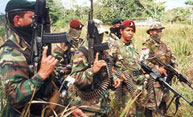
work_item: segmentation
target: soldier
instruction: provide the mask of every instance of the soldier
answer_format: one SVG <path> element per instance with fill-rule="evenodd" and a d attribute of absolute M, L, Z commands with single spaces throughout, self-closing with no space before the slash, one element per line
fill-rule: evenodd
<path fill-rule="evenodd" d="M 130 20 L 126 20 L 122 22 L 120 31 L 121 35 L 121 39 L 120 40 L 116 40 L 114 44 L 109 53 L 114 57 L 115 63 L 115 71 L 113 72 L 123 79 L 123 82 L 127 82 L 128 75 L 130 77 L 132 81 L 131 84 L 133 84 L 132 88 L 133 88 L 133 91 L 125 90 L 127 88 L 123 88 L 124 90 L 123 96 L 121 97 L 125 98 L 122 100 L 123 105 L 122 106 L 122 110 L 126 105 L 126 104 L 129 100 L 133 94 L 129 94 L 132 92 L 134 92 L 134 89 L 142 91 L 144 88 L 144 86 L 143 86 L 145 78 L 141 70 L 141 68 L 139 60 L 139 56 L 135 49 L 135 48 L 132 42 L 132 38 L 134 35 L 136 29 L 135 26 L 134 22 Z M 138 104 L 133 106 L 132 111 L 129 112 L 129 115 L 134 116 L 136 115 L 136 108 L 138 111 L 140 110 L 142 111 L 142 107 L 138 106 L 140 105 L 140 103 L 138 99 Z M 121 75 L 116 74 L 119 72 L 120 72 Z M 139 111 L 140 115 L 143 113 Z"/>
<path fill-rule="evenodd" d="M 69 38 L 71 43 L 70 45 L 66 45 L 65 43 L 58 43 L 54 49 L 53 54 L 59 61 L 55 68 L 55 73 L 57 77 L 60 82 L 58 83 L 57 83 L 60 88 L 62 83 L 62 82 L 67 79 L 67 78 L 71 72 L 72 64 L 72 58 L 74 54 L 74 52 L 78 50 L 78 48 L 84 44 L 84 40 L 81 38 L 80 37 L 82 30 L 82 29 L 84 26 L 85 25 L 78 20 L 72 20 L 69 24 L 70 28 L 68 34 L 69 34 Z M 68 91 L 65 91 L 65 95 L 62 95 L 68 100 L 67 103 L 69 103 L 72 99 L 76 98 L 75 89 L 74 90 L 74 85 L 70 85 L 69 87 L 68 85 Z M 72 80 L 74 79 L 69 79 Z"/>
<path fill-rule="evenodd" d="M 105 38 L 104 42 L 106 42 L 113 43 L 115 39 L 116 40 L 119 40 L 121 36 L 120 31 L 120 26 L 123 20 L 120 18 L 114 18 L 112 22 L 112 27 L 110 29 L 110 33 L 108 37 L 106 38 Z"/>
<path fill-rule="evenodd" d="M 70 27 L 69 32 L 68 32 L 71 43 L 71 45 L 65 45 L 65 43 L 63 43 L 57 44 L 55 48 L 54 49 L 53 54 L 60 62 L 58 63 L 65 65 L 69 64 L 70 62 L 71 57 L 73 54 L 77 49 L 78 48 L 83 45 L 84 42 L 82 38 L 80 38 L 81 33 L 82 31 L 82 29 L 84 26 L 85 25 L 78 20 L 72 20 L 70 23 Z"/>
<path fill-rule="evenodd" d="M 166 64 L 168 64 L 176 68 L 177 64 L 176 59 L 172 53 L 171 49 L 162 41 L 161 42 L 162 30 L 166 28 L 164 27 L 162 27 L 160 23 L 153 23 L 147 31 L 147 35 L 148 33 L 150 36 L 150 38 L 146 40 L 143 44 L 144 46 L 142 49 L 141 54 L 142 52 L 141 58 L 142 60 L 145 59 L 147 60 L 149 65 L 157 69 L 158 68 L 163 72 L 166 77 L 167 75 L 167 77 L 166 81 L 171 84 L 171 82 L 173 75 L 165 70 L 164 67 L 165 66 L 162 66 L 154 60 L 155 57 L 162 62 Z M 166 110 L 166 102 L 169 101 L 169 91 L 165 89 L 163 90 L 158 82 L 154 82 L 154 87 L 156 91 L 156 98 L 157 96 L 156 102 L 159 107 L 160 104 L 160 107 L 165 114 L 164 110 Z M 154 98 L 153 99 L 151 98 L 149 102 L 149 104 L 145 105 L 151 110 L 155 109 L 155 103 Z M 155 97 L 154 96 L 150 96 L 153 97 Z"/>
<path fill-rule="evenodd" d="M 68 34 L 69 34 L 70 43 L 71 44 L 67 45 L 64 43 L 60 43 L 56 44 L 56 45 L 53 51 L 53 56 L 57 58 L 59 61 L 54 70 L 55 74 L 60 81 L 61 82 L 70 74 L 72 66 L 72 62 L 71 59 L 74 54 L 74 53 L 79 47 L 83 45 L 84 41 L 80 36 L 82 31 L 82 29 L 84 26 L 85 25 L 78 20 L 72 20 L 69 25 L 70 27 Z M 60 87 L 60 83 L 57 83 L 59 87 Z M 68 97 L 71 98 L 70 94 L 66 93 L 70 96 Z"/>
<path fill-rule="evenodd" d="M 52 72 L 54 68 L 58 61 L 51 55 L 47 56 L 48 46 L 43 50 L 42 57 L 39 70 L 36 74 L 32 71 L 31 66 L 32 45 L 32 31 L 33 29 L 31 25 L 33 20 L 32 19 L 34 15 L 35 6 L 36 2 L 35 1 L 19 0 L 11 0 L 7 3 L 6 10 L 5 8 L 7 22 L 12 33 L 9 39 L 1 46 L 0 51 L 0 78 L 1 78 L 5 96 L 6 104 L 5 108 L 3 110 L 3 116 L 10 117 L 16 116 L 21 116 L 21 113 L 25 107 L 32 99 L 36 98 L 36 96 L 41 97 L 41 93 L 39 96 L 38 93 L 39 89 L 42 87 L 48 77 Z M 37 104 L 31 107 L 31 116 L 40 116 L 42 111 Z M 84 115 L 79 109 L 74 111 L 74 114 Z"/>
<path fill-rule="evenodd" d="M 132 39 L 136 30 L 135 24 L 133 21 L 129 20 L 124 20 L 121 25 L 120 34 L 121 32 L 121 38 L 120 40 L 116 40 L 113 46 L 109 51 L 110 55 L 114 57 L 115 63 L 114 72 L 117 77 L 120 77 L 126 85 L 127 90 L 123 93 L 123 102 L 125 105 L 123 105 L 123 109 L 126 105 L 127 101 L 128 103 L 129 98 L 133 98 L 137 95 L 140 94 L 133 106 L 130 110 L 128 114 L 131 116 L 142 116 L 143 111 L 145 107 L 143 105 L 146 95 L 146 78 L 141 67 L 138 53 L 137 53 L 133 43 L 132 44 Z"/>
<path fill-rule="evenodd" d="M 121 24 L 123 20 L 120 18 L 114 18 L 112 22 L 112 27 L 110 28 L 111 34 L 114 34 L 119 38 L 121 38 L 120 29 Z M 114 35 L 112 35 L 112 36 L 113 36 Z M 115 40 L 116 40 L 116 39 L 115 38 Z"/>
<path fill-rule="evenodd" d="M 85 47 L 83 47 L 79 48 L 79 51 L 76 51 L 74 56 L 73 59 L 73 64 L 72 71 L 71 75 L 76 79 L 75 83 L 74 83 L 77 89 L 77 93 L 80 98 L 79 101 L 77 98 L 76 102 L 78 102 L 83 105 L 89 106 L 83 109 L 86 113 L 87 115 L 92 116 L 103 116 L 108 115 L 110 111 L 110 108 L 109 101 L 110 103 L 108 89 L 107 89 L 108 84 L 105 84 L 108 76 L 107 77 L 106 72 L 101 69 L 104 68 L 107 64 L 104 60 L 100 60 L 98 59 L 100 54 L 96 54 L 96 57 L 94 62 L 91 66 L 88 61 L 88 54 L 87 43 L 85 43 Z M 103 22 L 97 19 L 94 19 L 95 24 L 97 28 L 98 34 L 99 32 L 100 41 L 102 41 L 103 35 L 106 31 L 101 24 Z M 119 79 L 115 79 L 114 82 L 114 87 L 118 87 L 120 83 Z M 104 56 L 102 55 L 100 55 L 100 56 Z M 102 89 L 97 89 L 100 88 Z"/>

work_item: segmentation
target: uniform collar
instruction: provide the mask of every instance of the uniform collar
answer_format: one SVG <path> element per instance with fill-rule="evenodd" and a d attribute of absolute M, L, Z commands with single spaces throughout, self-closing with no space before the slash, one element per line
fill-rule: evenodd
<path fill-rule="evenodd" d="M 32 47 L 23 39 L 17 35 L 17 34 L 13 32 L 11 36 L 10 37 L 10 41 L 11 39 L 14 43 L 15 41 L 15 43 L 20 49 L 24 51 L 31 50 L 32 50 Z"/>
<path fill-rule="evenodd" d="M 127 42 L 129 43 L 124 43 L 126 47 L 127 46 L 128 46 L 132 44 L 132 43 L 131 39 L 130 41 Z"/>
<path fill-rule="evenodd" d="M 125 43 L 120 39 L 116 41 L 118 42 L 117 43 L 120 45 L 121 44 L 123 46 L 133 46 L 132 40 L 127 43 Z"/>

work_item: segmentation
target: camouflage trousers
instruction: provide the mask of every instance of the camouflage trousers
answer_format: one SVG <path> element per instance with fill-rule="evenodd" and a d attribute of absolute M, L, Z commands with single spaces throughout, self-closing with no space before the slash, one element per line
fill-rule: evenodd
<path fill-rule="evenodd" d="M 144 104 L 144 107 L 148 108 L 150 110 L 155 110 L 156 112 L 156 102 L 158 107 L 159 106 L 163 98 L 163 93 L 164 95 L 163 90 L 159 83 L 158 82 L 154 82 L 154 90 L 151 91 L 149 97 L 146 98 L 148 99 L 147 103 Z M 155 90 L 155 94 L 154 96 L 154 92 Z"/>

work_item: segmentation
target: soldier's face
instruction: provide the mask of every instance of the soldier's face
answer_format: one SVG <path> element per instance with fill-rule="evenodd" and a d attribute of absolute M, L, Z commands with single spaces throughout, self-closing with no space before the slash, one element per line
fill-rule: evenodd
<path fill-rule="evenodd" d="M 156 30 L 150 30 L 149 33 L 150 35 L 160 33 L 162 33 L 162 30 L 160 29 Z"/>
<path fill-rule="evenodd" d="M 117 24 L 115 24 L 111 27 L 116 28 L 118 28 L 122 25 L 119 23 Z"/>
<path fill-rule="evenodd" d="M 132 38 L 134 35 L 134 29 L 129 27 L 124 28 L 126 29 L 121 29 L 120 31 L 123 39 L 127 41 L 132 39 Z"/>
<path fill-rule="evenodd" d="M 30 11 L 26 11 L 23 17 L 16 15 L 13 20 L 14 20 L 14 26 L 17 27 L 21 27 L 26 26 L 32 24 L 34 13 L 35 12 Z"/>

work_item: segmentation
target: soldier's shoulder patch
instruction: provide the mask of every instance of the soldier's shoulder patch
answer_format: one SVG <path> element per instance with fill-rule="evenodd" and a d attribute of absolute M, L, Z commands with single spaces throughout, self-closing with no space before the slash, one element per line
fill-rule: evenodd
<path fill-rule="evenodd" d="M 145 47 L 141 49 L 141 54 L 148 54 L 149 53 L 149 49 Z"/>
<path fill-rule="evenodd" d="M 144 51 L 148 49 L 149 48 L 144 47 L 140 50 L 144 50 Z"/>
<path fill-rule="evenodd" d="M 76 57 L 73 61 L 73 65 L 74 63 L 75 65 L 79 63 L 79 61 Z"/>

